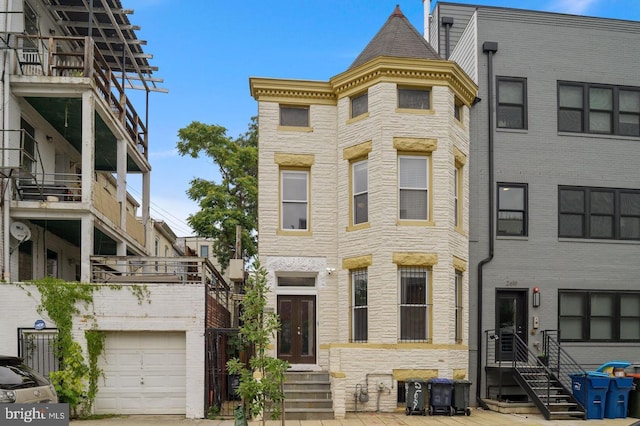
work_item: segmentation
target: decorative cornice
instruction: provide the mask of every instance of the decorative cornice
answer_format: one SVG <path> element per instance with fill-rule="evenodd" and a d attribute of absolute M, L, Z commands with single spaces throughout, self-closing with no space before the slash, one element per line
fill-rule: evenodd
<path fill-rule="evenodd" d="M 295 104 L 310 104 L 333 105 L 337 105 L 337 97 L 329 82 L 298 80 L 261 78 L 251 77 L 250 84 L 251 95 L 258 101 L 268 101 Z"/>
<path fill-rule="evenodd" d="M 251 77 L 250 82 L 251 95 L 258 101 L 264 101 L 294 104 L 307 104 L 336 105 L 339 98 L 351 95 L 381 81 L 394 82 L 402 84 L 426 86 L 449 86 L 467 106 L 471 105 L 477 94 L 478 87 L 471 79 L 455 62 L 446 60 L 400 58 L 394 57 L 378 57 L 366 63 L 331 78 L 328 82 L 308 80 L 279 79 Z"/>
<path fill-rule="evenodd" d="M 404 84 L 435 85 L 449 85 L 467 106 L 471 105 L 477 93 L 478 87 L 465 72 L 454 61 L 426 59 L 417 59 L 390 57 L 378 57 L 360 66 L 333 77 L 330 82 L 338 98 L 344 97 L 380 81 L 392 81 Z"/>

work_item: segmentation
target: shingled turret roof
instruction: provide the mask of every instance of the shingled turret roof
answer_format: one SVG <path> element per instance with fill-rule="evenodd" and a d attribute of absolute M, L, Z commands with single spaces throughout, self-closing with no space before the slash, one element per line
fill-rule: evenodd
<path fill-rule="evenodd" d="M 401 11 L 398 4 L 394 11 L 384 25 L 350 66 L 349 70 L 377 57 L 384 56 L 423 59 L 441 59 L 437 53 L 411 24 Z"/>

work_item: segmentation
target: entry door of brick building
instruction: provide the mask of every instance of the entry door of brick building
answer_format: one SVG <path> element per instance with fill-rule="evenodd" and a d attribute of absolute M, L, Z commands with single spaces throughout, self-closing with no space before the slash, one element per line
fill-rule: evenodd
<path fill-rule="evenodd" d="M 528 317 L 527 308 L 527 294 L 526 290 L 521 291 L 517 290 L 498 290 L 496 296 L 496 329 L 499 333 L 500 338 L 496 341 L 496 353 L 497 359 L 504 361 L 509 361 L 513 360 L 515 356 L 521 357 L 525 354 L 520 354 L 516 355 L 515 346 L 515 335 L 523 340 L 526 345 L 527 341 L 527 321 Z"/>
<path fill-rule="evenodd" d="M 313 295 L 278 295 L 278 313 L 280 317 L 281 325 L 281 329 L 278 335 L 278 358 L 288 361 L 291 364 L 312 364 L 316 362 L 316 307 L 315 309 L 316 297 Z"/>

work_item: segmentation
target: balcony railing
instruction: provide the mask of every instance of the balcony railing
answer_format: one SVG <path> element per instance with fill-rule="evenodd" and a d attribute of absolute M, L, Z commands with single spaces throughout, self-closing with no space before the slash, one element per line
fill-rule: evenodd
<path fill-rule="evenodd" d="M 42 37 L 21 35 L 17 37 L 17 45 L 15 49 L 17 60 L 17 66 L 16 73 L 31 76 L 66 77 L 87 77 L 94 80 L 98 93 L 108 104 L 112 113 L 123 125 L 141 153 L 148 159 L 148 134 L 146 126 L 127 97 L 123 87 L 108 65 L 91 37 Z"/>
<path fill-rule="evenodd" d="M 109 256 L 91 256 L 92 272 L 92 283 L 112 283 L 117 284 L 132 283 L 136 284 L 159 283 L 194 284 L 204 283 L 219 291 L 230 291 L 228 284 L 208 259 L 196 257 L 163 257 Z"/>
<path fill-rule="evenodd" d="M 14 199 L 27 201 L 31 200 L 38 201 L 71 202 L 78 202 L 82 200 L 82 196 L 81 175 L 70 173 L 41 173 L 37 175 L 37 179 L 26 177 L 20 177 L 16 179 Z"/>

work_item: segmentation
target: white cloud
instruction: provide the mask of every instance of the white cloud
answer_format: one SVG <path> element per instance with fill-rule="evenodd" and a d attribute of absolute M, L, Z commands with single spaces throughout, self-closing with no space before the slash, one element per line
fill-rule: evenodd
<path fill-rule="evenodd" d="M 179 156 L 176 149 L 169 149 L 171 150 L 160 151 L 156 152 L 152 151 L 149 152 L 149 157 L 152 158 L 166 158 L 175 157 Z"/>
<path fill-rule="evenodd" d="M 578 15 L 583 15 L 600 0 L 555 0 L 549 4 L 549 9 L 556 12 Z"/>

